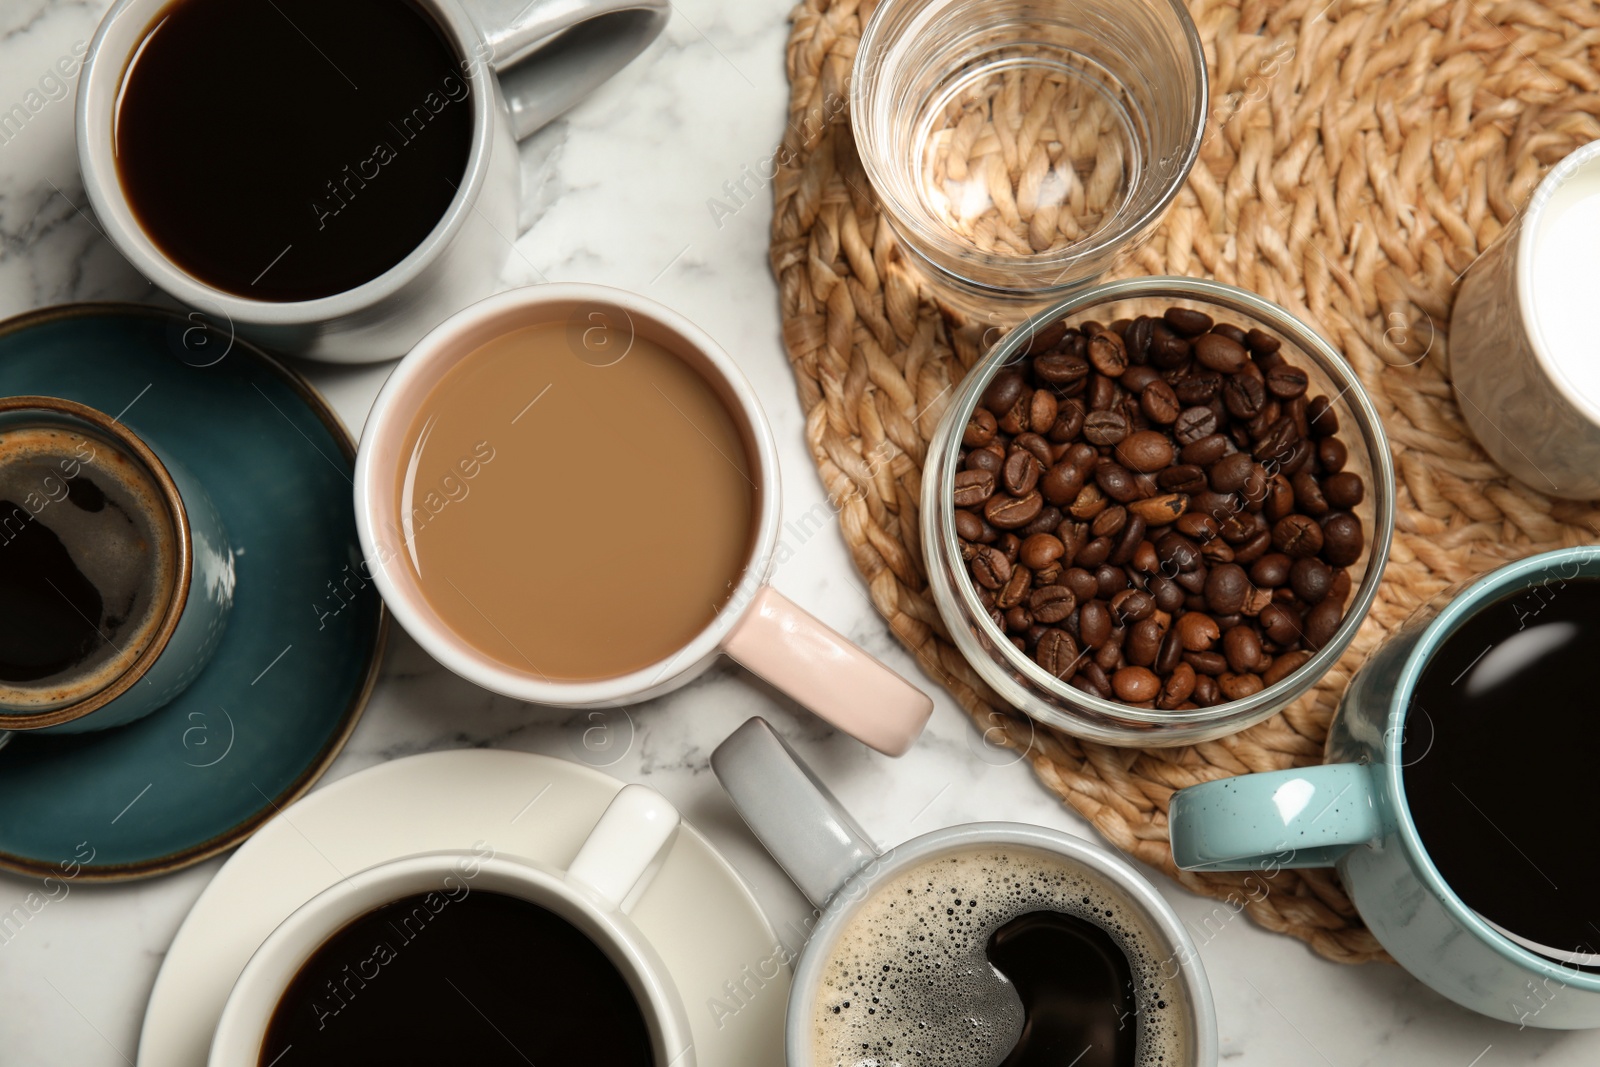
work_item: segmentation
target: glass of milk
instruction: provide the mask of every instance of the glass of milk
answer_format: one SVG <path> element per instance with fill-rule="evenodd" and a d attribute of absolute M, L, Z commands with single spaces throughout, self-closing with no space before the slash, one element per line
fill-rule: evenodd
<path fill-rule="evenodd" d="M 1542 180 L 1524 210 L 1468 271 L 1457 295 L 1450 325 L 1450 370 L 1459 405 L 1470 428 L 1489 455 L 1524 483 L 1546 495 L 1574 499 L 1600 499 L 1600 319 L 1595 313 L 1600 306 L 1600 140 L 1573 151 Z"/>

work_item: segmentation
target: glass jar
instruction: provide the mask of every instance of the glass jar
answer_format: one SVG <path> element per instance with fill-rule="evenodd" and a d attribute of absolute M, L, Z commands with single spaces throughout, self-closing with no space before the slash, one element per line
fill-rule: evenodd
<path fill-rule="evenodd" d="M 1378 590 L 1393 536 L 1395 487 L 1392 457 L 1377 411 L 1349 364 L 1320 335 L 1282 308 L 1248 291 L 1213 281 L 1174 277 L 1148 277 L 1105 284 L 1056 304 L 1016 328 L 965 376 L 931 440 L 923 476 L 921 509 L 923 548 L 934 600 L 955 644 L 982 678 L 1004 700 L 1038 721 L 1085 739 L 1122 746 L 1162 747 L 1196 743 L 1233 733 L 1268 718 L 1311 689 L 1341 657 L 1363 621 Z M 1365 497 L 1354 510 L 1367 534 L 1362 555 L 1351 568 L 1352 596 L 1335 636 L 1294 672 L 1249 697 L 1188 710 L 1146 709 L 1098 697 L 1058 680 L 1012 644 L 983 605 L 962 554 L 954 523 L 953 478 L 959 464 L 963 432 L 987 386 L 1001 370 L 1025 360 L 1030 340 L 1047 326 L 1160 315 L 1172 305 L 1203 311 L 1217 322 L 1263 330 L 1282 340 L 1285 361 L 1307 372 L 1309 397 L 1327 396 L 1339 420 L 1341 438 L 1350 453 L 1344 469 L 1361 475 L 1367 486 Z"/>

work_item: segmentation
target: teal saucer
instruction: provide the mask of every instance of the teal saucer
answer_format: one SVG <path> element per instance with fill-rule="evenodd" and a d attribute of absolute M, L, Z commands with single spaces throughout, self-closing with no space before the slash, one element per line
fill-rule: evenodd
<path fill-rule="evenodd" d="M 201 316 L 126 304 L 78 304 L 31 312 L 0 323 L 0 395 L 41 394 L 76 400 L 112 415 L 184 466 L 207 488 L 235 550 L 236 594 L 226 632 L 205 671 L 173 702 L 136 723 L 99 732 L 52 736 L 16 734 L 0 753 L 0 867 L 38 876 L 114 881 L 167 873 L 234 846 L 319 779 L 350 735 L 375 681 L 388 623 L 379 596 L 364 576 L 351 502 L 354 443 L 326 403 L 299 376 Z"/>

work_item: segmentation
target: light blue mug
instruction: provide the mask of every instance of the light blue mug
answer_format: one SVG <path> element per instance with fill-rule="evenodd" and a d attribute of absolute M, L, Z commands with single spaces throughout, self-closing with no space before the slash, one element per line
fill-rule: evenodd
<path fill-rule="evenodd" d="M 1173 795 L 1169 811 L 1172 851 L 1178 867 L 1188 870 L 1246 870 L 1264 867 L 1336 867 L 1351 899 L 1374 935 L 1403 967 L 1439 993 L 1478 1013 L 1524 1026 L 1557 1029 L 1600 1028 L 1600 975 L 1539 955 L 1507 938 L 1466 905 L 1445 881 L 1425 850 L 1408 806 L 1402 774 L 1404 730 L 1413 691 L 1433 652 L 1482 606 L 1549 581 L 1600 577 L 1600 547 L 1577 547 L 1540 554 L 1500 568 L 1447 597 L 1441 596 L 1417 611 L 1366 661 L 1348 688 L 1329 731 L 1325 765 L 1225 779 L 1187 788 Z"/>

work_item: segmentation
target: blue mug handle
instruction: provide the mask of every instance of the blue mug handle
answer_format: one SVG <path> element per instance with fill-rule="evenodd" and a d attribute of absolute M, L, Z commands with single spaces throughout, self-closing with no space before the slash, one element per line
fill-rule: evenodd
<path fill-rule="evenodd" d="M 1170 841 L 1174 860 L 1180 869 L 1214 871 L 1329 867 L 1352 848 L 1376 842 L 1381 835 L 1376 789 L 1367 765 L 1346 763 L 1244 775 L 1191 786 L 1172 795 L 1168 814 Z"/>

